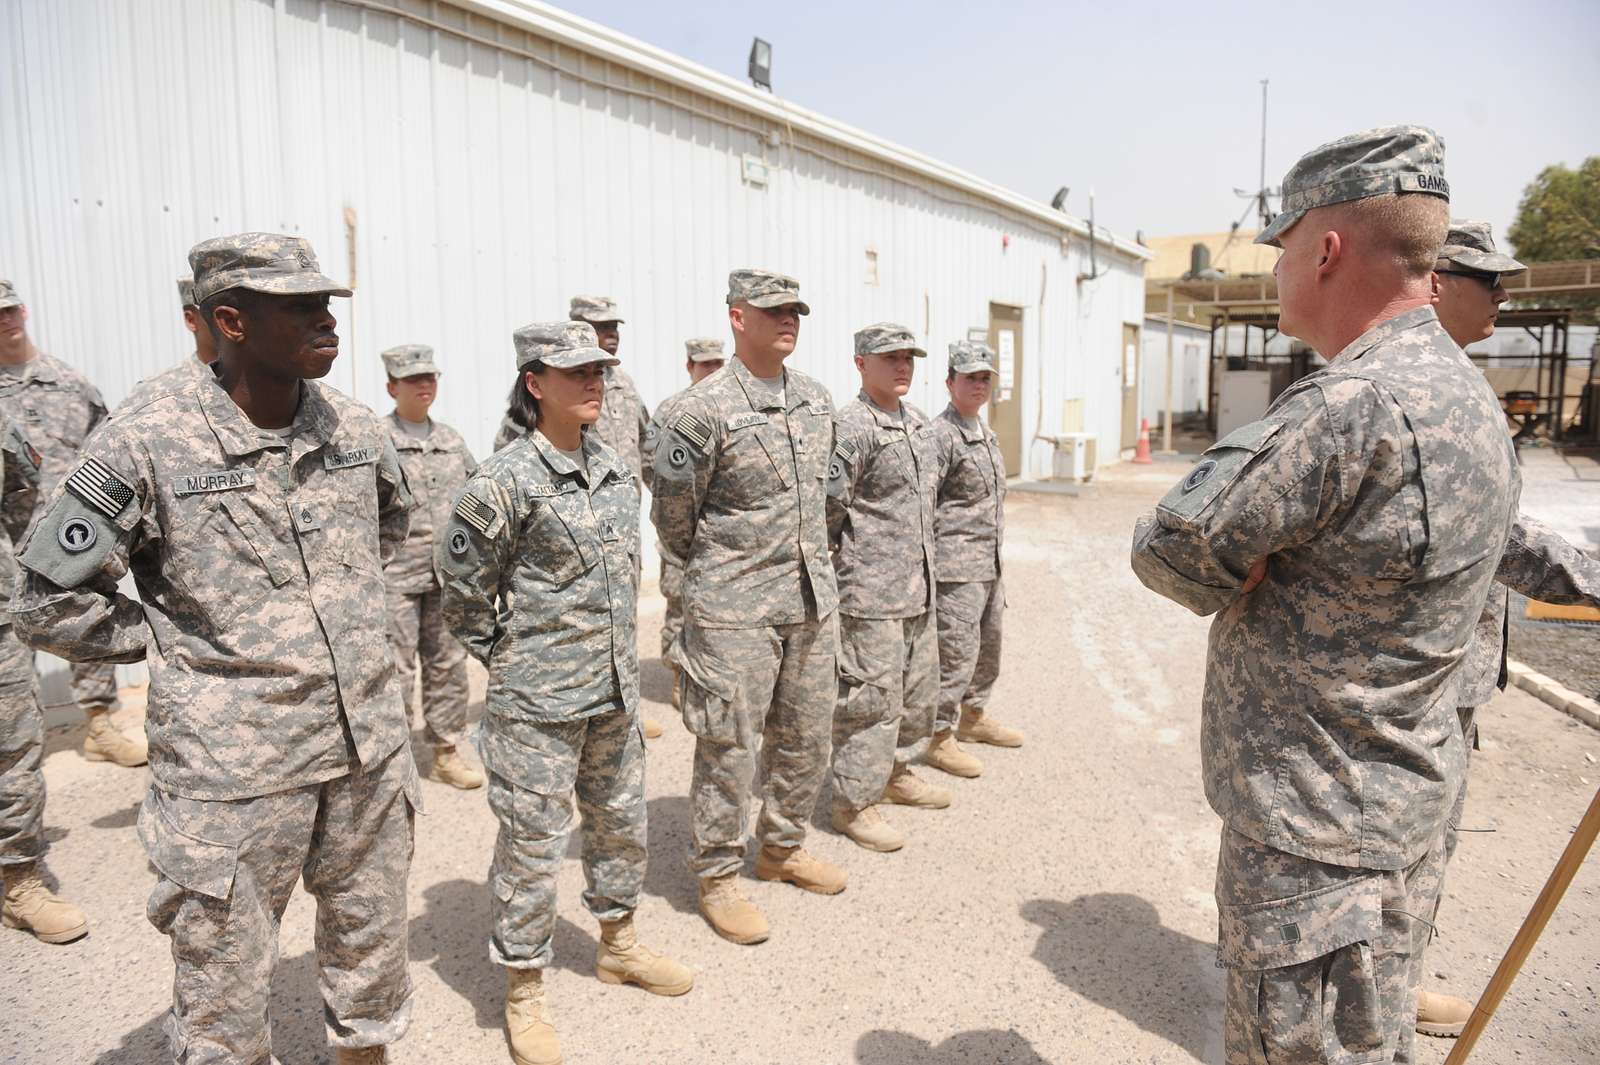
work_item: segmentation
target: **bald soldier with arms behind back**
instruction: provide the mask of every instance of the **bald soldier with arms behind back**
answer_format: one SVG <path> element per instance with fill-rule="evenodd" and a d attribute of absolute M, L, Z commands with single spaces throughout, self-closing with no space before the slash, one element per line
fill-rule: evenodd
<path fill-rule="evenodd" d="M 1477 740 L 1476 711 L 1506 686 L 1507 601 L 1511 590 L 1540 601 L 1566 605 L 1593 604 L 1600 595 L 1600 562 L 1581 553 L 1547 526 L 1524 514 L 1519 517 L 1496 574 L 1499 585 L 1491 590 L 1478 622 L 1471 651 L 1464 665 L 1458 715 L 1469 760 Z M 1500 306 L 1508 299 L 1502 277 L 1527 270 L 1523 264 L 1496 249 L 1488 222 L 1454 221 L 1435 265 L 1433 302 L 1441 324 L 1461 348 L 1493 336 Z M 1456 1037 L 1463 1031 L 1473 1005 L 1458 997 L 1424 990 L 1419 993 L 1416 1031 L 1429 1036 Z M 1467 791 L 1465 774 L 1447 823 L 1442 863 L 1447 866 L 1456 850 Z"/>
<path fill-rule="evenodd" d="M 406 887 L 418 784 L 386 630 L 382 565 L 405 537 L 409 499 L 389 435 L 368 408 L 314 382 L 331 371 L 339 346 L 328 297 L 351 293 L 322 274 L 309 245 L 298 237 L 248 233 L 205 241 L 190 252 L 197 298 L 218 342 L 221 371 L 117 417 L 96 433 L 19 548 L 20 577 L 12 608 L 18 635 L 37 648 L 92 662 L 148 661 L 151 783 L 137 828 L 157 877 L 146 908 L 151 923 L 170 939 L 176 973 L 165 1027 L 172 1060 L 187 1065 L 265 1065 L 272 1051 L 269 1010 L 280 922 L 297 881 L 316 899 L 316 952 L 327 1032 L 341 1065 L 378 1065 L 409 1025 L 413 992 L 407 969 Z M 119 593 L 116 580 L 131 569 L 139 601 Z"/>
<path fill-rule="evenodd" d="M 1456 708 L 1460 671 L 1516 516 L 1521 476 L 1494 392 L 1441 326 L 1430 304 L 1433 263 L 1449 226 L 1442 143 L 1430 129 L 1402 126 L 1366 131 L 1318 147 L 1296 163 L 1283 182 L 1283 211 L 1257 239 L 1283 249 L 1276 267 L 1283 329 L 1331 359 L 1327 367 L 1290 386 L 1259 420 L 1220 441 L 1135 529 L 1132 566 L 1145 585 L 1202 615 L 1212 615 L 1201 729 L 1206 796 L 1224 823 L 1216 883 L 1220 964 L 1226 968 L 1225 1059 L 1228 1065 L 1411 1062 L 1421 953 L 1437 897 L 1444 828 L 1466 765 Z"/>

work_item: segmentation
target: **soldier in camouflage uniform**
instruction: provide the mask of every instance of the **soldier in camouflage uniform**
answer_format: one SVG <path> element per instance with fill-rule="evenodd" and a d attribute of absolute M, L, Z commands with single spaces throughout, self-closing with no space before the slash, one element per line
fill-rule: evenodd
<path fill-rule="evenodd" d="M 215 341 L 202 319 L 195 299 L 193 278 L 180 278 L 177 282 L 181 310 L 185 325 L 194 338 L 195 349 L 192 355 L 184 357 L 179 363 L 139 383 L 111 414 L 113 417 L 141 407 L 160 396 L 179 389 L 196 379 L 207 380 L 211 379 L 211 368 L 217 357 Z"/>
<path fill-rule="evenodd" d="M 390 635 L 396 658 L 396 677 L 411 720 L 416 716 L 418 658 L 421 662 L 421 703 L 427 738 L 433 749 L 429 778 L 467 791 L 484 785 L 484 775 L 461 756 L 457 748 L 465 734 L 468 691 L 466 652 L 444 624 L 441 592 L 443 581 L 435 562 L 434 533 L 445 525 L 454 495 L 476 469 L 476 462 L 458 431 L 431 418 L 428 413 L 437 394 L 439 372 L 430 346 L 405 344 L 382 352 L 389 394 L 397 403 L 386 424 L 413 498 L 408 538 L 384 568 L 390 616 Z"/>
<path fill-rule="evenodd" d="M 946 385 L 952 400 L 933 423 L 938 449 L 936 464 L 939 471 L 935 521 L 939 580 L 937 614 L 940 672 L 937 718 L 926 762 L 955 776 L 976 777 L 982 773 L 981 761 L 957 745 L 957 740 L 1016 748 L 1023 743 L 1022 733 L 993 721 L 986 707 L 999 673 L 1005 600 L 1001 559 L 1007 474 L 996 435 L 978 417 L 989 401 L 995 375 L 996 354 L 984 344 L 966 340 L 950 345 Z"/>
<path fill-rule="evenodd" d="M 616 452 L 583 429 L 598 417 L 603 403 L 605 366 L 614 363 L 586 322 L 558 322 L 527 325 L 514 333 L 519 377 L 531 398 L 533 432 L 490 457 L 457 496 L 436 550 L 449 626 L 490 673 L 479 747 L 490 776 L 488 798 L 500 824 L 491 871 L 491 960 L 507 968 L 506 1024 L 517 1065 L 553 1065 L 561 1060 L 559 1041 L 545 1003 L 543 973 L 552 958 L 557 880 L 577 807 L 582 813 L 585 903 L 601 925 L 596 973 L 604 983 L 634 983 L 658 995 L 681 995 L 694 984 L 691 970 L 640 945 L 632 923 L 646 867 L 645 753 L 639 725 L 635 570 L 639 548 L 639 496 L 633 477 Z"/>
<path fill-rule="evenodd" d="M 694 842 L 691 866 L 699 878 L 700 910 L 717 933 L 737 943 L 760 943 L 771 934 L 766 919 L 737 887 L 745 852 L 747 805 L 759 758 L 763 766 L 756 875 L 824 894 L 838 894 L 847 884 L 844 871 L 804 851 L 805 828 L 826 771 L 836 678 L 835 579 L 828 552 L 825 505 L 827 472 L 834 445 L 834 417 L 829 396 L 820 383 L 783 365 L 796 346 L 800 317 L 809 313 L 794 279 L 762 270 L 733 271 L 726 297 L 736 356 L 720 371 L 684 395 L 656 441 L 652 518 L 665 551 L 684 562 L 684 626 L 671 657 L 684 674 L 683 721 L 697 741 L 691 788 Z"/>
<path fill-rule="evenodd" d="M 1468 756 L 1477 744 L 1476 711 L 1504 687 L 1506 680 L 1506 631 L 1509 590 L 1533 599 L 1566 605 L 1593 603 L 1600 595 L 1600 563 L 1584 555 L 1542 523 L 1521 514 L 1496 575 L 1500 586 L 1492 589 L 1478 622 L 1471 651 L 1464 665 L 1457 711 Z M 1526 266 L 1496 249 L 1488 222 L 1453 221 L 1435 268 L 1434 305 L 1442 325 L 1461 348 L 1493 336 L 1499 307 L 1509 298 L 1500 278 L 1526 270 Z M 1471 1015 L 1472 1004 L 1456 996 L 1421 990 L 1418 1002 L 1417 1031 L 1428 1036 L 1458 1037 Z M 1467 788 L 1465 775 L 1447 823 L 1442 863 L 1447 868 L 1456 848 Z"/>
<path fill-rule="evenodd" d="M 5 499 L 0 521 L 13 543 L 18 542 L 27 529 L 40 499 L 45 498 L 73 465 L 87 437 L 108 415 L 99 392 L 82 374 L 33 346 L 26 332 L 27 309 L 10 282 L 0 280 L 0 413 L 27 435 L 43 456 L 39 488 L 18 491 Z M 111 718 L 118 702 L 115 669 L 111 664 L 72 662 L 70 666 L 74 694 L 86 717 L 88 727 L 82 751 L 89 761 L 107 761 L 125 767 L 142 766 L 148 761 L 145 738 L 121 733 Z"/>
<path fill-rule="evenodd" d="M 670 663 L 670 652 L 682 627 L 682 562 L 671 557 L 659 540 L 657 546 L 660 559 L 659 588 L 666 602 L 665 616 L 661 632 L 661 655 L 669 664 L 673 676 L 671 704 L 681 711 L 682 671 Z M 691 388 L 723 368 L 726 360 L 722 341 L 714 338 L 694 338 L 686 341 L 686 366 Z M 661 426 L 673 414 L 677 403 L 689 390 L 685 389 L 674 394 L 658 406 L 647 429 L 642 451 L 642 476 L 645 486 L 653 491 L 655 447 Z"/>
<path fill-rule="evenodd" d="M 171 942 L 176 974 L 166 1029 L 176 1063 L 265 1065 L 270 1055 L 269 1003 L 279 921 L 299 879 L 317 900 L 317 950 L 328 1035 L 342 1065 L 376 1065 L 408 1026 L 413 999 L 407 967 L 406 887 L 418 784 L 386 629 L 381 566 L 405 538 L 409 498 L 389 436 L 368 408 L 318 384 L 339 353 L 328 297 L 350 293 L 321 274 L 309 245 L 299 238 L 250 233 L 204 241 L 190 252 L 198 301 L 218 342 L 221 370 L 106 423 L 49 498 L 17 555 L 22 571 L 12 609 L 18 635 L 35 647 L 82 661 L 148 663 L 151 676 L 147 721 L 153 782 L 139 815 L 139 834 L 158 876 L 148 904 L 149 919 Z M 131 568 L 140 601 L 119 593 L 116 579 Z"/>
<path fill-rule="evenodd" d="M 1225 1038 L 1227 1063 L 1411 1062 L 1421 954 L 1436 903 L 1444 828 L 1465 770 L 1465 752 L 1456 707 L 1462 665 L 1516 517 L 1521 475 L 1494 392 L 1440 325 L 1430 304 L 1431 268 L 1449 223 L 1442 145 L 1430 129 L 1392 126 L 1340 139 L 1303 156 L 1283 181 L 1283 209 L 1257 240 L 1283 248 L 1276 268 L 1283 329 L 1331 359 L 1327 367 L 1287 388 L 1261 419 L 1221 440 L 1136 528 L 1132 564 L 1144 584 L 1201 615 L 1213 614 L 1201 731 L 1207 797 L 1224 822 L 1217 878 L 1220 963 L 1227 968 Z"/>
<path fill-rule="evenodd" d="M 927 357 L 908 328 L 892 323 L 877 323 L 854 334 L 855 362 L 863 383 L 858 398 L 839 414 L 828 478 L 827 516 L 839 597 L 838 699 L 833 710 L 832 827 L 866 849 L 895 852 L 905 844 L 904 834 L 878 814 L 876 804 L 883 801 L 926 808 L 948 808 L 951 794 L 916 777 L 909 764 L 926 750 L 933 726 L 938 687 L 937 627 L 933 615 L 935 589 L 934 502 L 938 445 L 926 414 L 901 399 L 910 389 L 916 359 Z"/>
<path fill-rule="evenodd" d="M 86 917 L 77 907 L 52 893 L 37 868 L 44 854 L 43 821 L 46 787 L 42 770 L 43 722 L 29 650 L 14 635 L 9 610 L 0 611 L 0 889 L 0 922 L 7 927 L 28 930 L 43 942 L 57 944 L 75 940 L 87 933 Z M 0 415 L 0 478 L 4 494 L 36 488 L 42 456 L 20 432 Z M 10 538 L 0 527 L 0 581 L 8 588 L 14 586 L 16 570 Z"/>

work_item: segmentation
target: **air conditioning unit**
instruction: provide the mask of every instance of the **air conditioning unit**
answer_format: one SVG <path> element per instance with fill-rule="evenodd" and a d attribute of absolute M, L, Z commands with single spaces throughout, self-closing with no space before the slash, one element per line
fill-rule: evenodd
<path fill-rule="evenodd" d="M 1074 432 L 1056 436 L 1052 467 L 1053 479 L 1080 482 L 1092 480 L 1097 464 L 1097 436 L 1086 432 Z"/>

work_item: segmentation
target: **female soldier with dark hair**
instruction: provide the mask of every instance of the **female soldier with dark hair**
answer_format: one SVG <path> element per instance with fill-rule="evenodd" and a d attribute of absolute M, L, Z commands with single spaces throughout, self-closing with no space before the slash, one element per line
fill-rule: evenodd
<path fill-rule="evenodd" d="M 639 731 L 635 585 L 639 500 L 631 473 L 612 451 L 584 429 L 598 418 L 604 392 L 604 367 L 617 361 L 600 348 L 588 323 L 560 322 L 529 325 L 515 332 L 522 410 L 531 425 L 526 436 L 488 458 L 458 496 L 448 527 L 435 549 L 446 580 L 443 609 L 454 633 L 490 670 L 479 747 L 489 778 L 489 802 L 501 824 L 491 869 L 491 957 L 509 970 L 506 1018 L 514 1060 L 521 1065 L 551 1065 L 561 1060 L 557 1034 L 544 1005 L 543 968 L 551 961 L 558 873 L 577 806 L 582 813 L 585 903 L 602 925 L 596 973 L 606 983 L 632 982 L 654 993 L 674 996 L 691 990 L 692 971 L 639 945 L 632 921 L 647 862 L 643 739 Z"/>

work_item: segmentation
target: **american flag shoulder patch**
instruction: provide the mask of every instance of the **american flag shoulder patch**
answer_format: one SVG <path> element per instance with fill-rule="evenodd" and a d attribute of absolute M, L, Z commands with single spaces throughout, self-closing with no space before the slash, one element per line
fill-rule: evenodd
<path fill-rule="evenodd" d="M 115 518 L 135 496 L 134 488 L 111 469 L 95 459 L 87 457 L 67 479 L 67 488 L 80 499 L 109 518 Z"/>
<path fill-rule="evenodd" d="M 847 461 L 854 461 L 858 453 L 856 446 L 848 440 L 841 437 L 836 441 L 835 448 L 835 453 Z"/>
<path fill-rule="evenodd" d="M 494 508 L 480 499 L 471 490 L 462 493 L 453 511 L 457 517 L 486 537 L 490 536 L 490 530 L 495 525 L 498 515 Z"/>
<path fill-rule="evenodd" d="M 703 453 L 707 450 L 711 438 L 712 428 L 705 420 L 691 413 L 684 412 L 677 415 L 668 423 L 668 427 Z"/>

